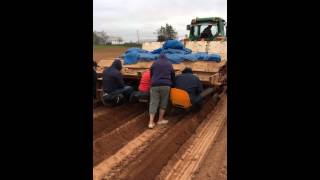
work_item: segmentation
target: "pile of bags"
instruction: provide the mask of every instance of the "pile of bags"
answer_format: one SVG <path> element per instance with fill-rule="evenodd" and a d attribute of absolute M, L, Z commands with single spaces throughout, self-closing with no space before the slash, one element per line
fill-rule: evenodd
<path fill-rule="evenodd" d="M 142 49 L 140 48 L 130 48 L 125 52 L 123 56 L 124 58 L 124 64 L 134 64 L 138 62 L 139 61 L 152 61 L 157 60 L 160 54 L 164 54 L 173 64 L 178 64 L 185 60 L 194 61 L 202 60 L 203 61 L 213 61 L 220 62 L 221 60 L 221 56 L 217 54 L 210 54 L 202 52 L 200 53 L 194 53 L 189 49 L 184 47 L 182 43 L 180 41 L 176 40 L 168 40 L 163 44 L 162 48 L 157 49 L 150 52 Z"/>

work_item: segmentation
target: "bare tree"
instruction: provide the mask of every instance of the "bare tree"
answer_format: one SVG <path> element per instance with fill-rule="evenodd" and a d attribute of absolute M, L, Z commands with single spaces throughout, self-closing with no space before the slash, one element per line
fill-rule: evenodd
<path fill-rule="evenodd" d="M 93 34 L 93 43 L 96 44 L 106 44 L 109 38 L 109 36 L 105 33 L 107 32 L 101 31 L 102 32 L 96 31 L 94 31 Z"/>
<path fill-rule="evenodd" d="M 107 43 L 109 37 L 106 33 L 105 31 L 102 31 L 99 33 L 102 40 L 102 43 L 105 44 Z"/>
<path fill-rule="evenodd" d="M 100 38 L 96 33 L 94 30 L 93 35 L 93 45 L 95 45 L 99 44 L 99 38 Z"/>

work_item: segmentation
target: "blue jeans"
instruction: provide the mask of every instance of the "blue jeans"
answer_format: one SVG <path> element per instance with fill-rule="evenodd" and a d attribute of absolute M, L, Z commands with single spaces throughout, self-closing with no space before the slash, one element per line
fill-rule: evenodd
<path fill-rule="evenodd" d="M 113 95 L 114 95 L 122 93 L 128 100 L 131 94 L 134 90 L 133 87 L 129 86 L 126 86 L 120 89 L 118 89 L 108 94 Z"/>

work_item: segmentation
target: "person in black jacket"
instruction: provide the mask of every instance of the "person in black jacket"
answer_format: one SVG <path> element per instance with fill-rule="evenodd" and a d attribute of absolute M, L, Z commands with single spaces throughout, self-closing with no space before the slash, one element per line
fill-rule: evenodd
<path fill-rule="evenodd" d="M 200 38 L 209 38 L 213 37 L 213 35 L 211 31 L 212 25 L 210 25 L 206 27 L 203 31 L 200 36 Z"/>
<path fill-rule="evenodd" d="M 104 93 L 112 95 L 123 94 L 126 98 L 128 100 L 130 96 L 133 91 L 133 88 L 130 86 L 126 86 L 124 82 L 123 77 L 121 73 L 122 65 L 120 60 L 116 59 L 110 67 L 105 69 L 103 72 L 103 87 Z"/>
<path fill-rule="evenodd" d="M 203 90 L 203 87 L 201 82 L 198 77 L 194 75 L 192 69 L 187 67 L 182 72 L 182 74 L 177 76 L 174 83 L 174 87 L 180 89 L 184 90 L 187 92 L 188 92 L 192 105 L 200 105 L 202 99 L 200 95 Z"/>

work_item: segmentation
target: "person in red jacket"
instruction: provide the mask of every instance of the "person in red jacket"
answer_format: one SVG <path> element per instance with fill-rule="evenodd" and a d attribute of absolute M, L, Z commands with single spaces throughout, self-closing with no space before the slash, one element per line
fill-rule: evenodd
<path fill-rule="evenodd" d="M 143 74 L 140 80 L 139 86 L 138 89 L 140 91 L 137 91 L 133 92 L 130 98 L 130 102 L 136 102 L 140 99 L 148 100 L 149 99 L 149 95 L 151 80 L 151 74 L 149 69 L 143 73 Z"/>
<path fill-rule="evenodd" d="M 144 72 L 141 78 L 139 86 L 139 91 L 143 93 L 149 93 L 151 80 L 150 72 L 149 68 L 148 70 Z"/>

